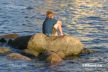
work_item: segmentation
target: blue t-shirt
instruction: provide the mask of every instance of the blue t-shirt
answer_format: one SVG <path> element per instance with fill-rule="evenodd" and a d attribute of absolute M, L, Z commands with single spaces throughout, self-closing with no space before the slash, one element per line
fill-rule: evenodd
<path fill-rule="evenodd" d="M 58 23 L 57 22 L 57 20 L 56 19 L 46 18 L 44 22 L 43 21 L 43 25 L 42 30 L 45 35 L 51 36 L 54 24 Z"/>

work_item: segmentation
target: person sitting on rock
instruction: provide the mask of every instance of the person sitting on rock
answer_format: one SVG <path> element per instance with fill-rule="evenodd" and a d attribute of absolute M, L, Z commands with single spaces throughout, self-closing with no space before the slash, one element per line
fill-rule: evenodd
<path fill-rule="evenodd" d="M 54 19 L 54 15 L 56 15 L 51 11 L 47 11 L 46 14 L 46 18 L 44 22 L 43 21 L 42 31 L 45 35 L 50 36 L 56 36 L 60 35 L 63 36 L 62 25 L 62 21 Z M 60 33 L 59 35 L 57 31 L 61 32 Z"/>

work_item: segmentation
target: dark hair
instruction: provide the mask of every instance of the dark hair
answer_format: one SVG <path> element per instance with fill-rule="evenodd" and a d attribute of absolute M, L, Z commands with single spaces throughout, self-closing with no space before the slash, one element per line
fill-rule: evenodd
<path fill-rule="evenodd" d="M 46 14 L 47 17 L 50 18 L 55 14 L 51 11 L 47 11 Z"/>

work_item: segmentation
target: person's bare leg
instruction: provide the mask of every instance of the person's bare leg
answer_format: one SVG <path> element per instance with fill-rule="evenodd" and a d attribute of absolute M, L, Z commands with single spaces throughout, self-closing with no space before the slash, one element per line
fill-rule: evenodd
<path fill-rule="evenodd" d="M 55 23 L 54 28 L 57 30 L 58 29 L 60 33 L 60 35 L 63 35 L 62 27 L 62 23 L 59 19 L 56 24 Z M 58 36 L 58 34 L 56 30 L 55 36 Z"/>
<path fill-rule="evenodd" d="M 57 22 L 54 26 L 54 27 L 56 30 L 55 34 L 54 35 L 54 36 L 58 36 L 57 29 L 58 29 L 58 25 Z"/>
<path fill-rule="evenodd" d="M 58 28 L 60 32 L 60 35 L 63 35 L 62 26 L 62 22 L 60 21 L 58 21 Z"/>

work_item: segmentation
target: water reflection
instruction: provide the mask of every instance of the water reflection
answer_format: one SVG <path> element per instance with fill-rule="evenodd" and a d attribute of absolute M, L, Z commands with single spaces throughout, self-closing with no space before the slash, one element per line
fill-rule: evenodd
<path fill-rule="evenodd" d="M 75 0 L 74 5 L 75 3 L 74 10 L 75 8 L 74 14 L 75 12 L 74 16 L 72 20 L 73 23 L 71 24 L 79 24 L 76 22 L 80 21 L 78 19 L 85 17 L 93 16 L 97 16 L 95 15 L 97 14 L 95 10 L 99 8 L 97 7 L 102 7 L 102 3 L 96 2 L 95 2 L 92 0 L 84 0 L 86 1 L 82 0 Z M 86 25 L 86 24 L 85 23 L 85 25 Z"/>
<path fill-rule="evenodd" d="M 72 29 L 72 27 L 74 31 L 75 29 L 77 33 L 77 37 L 79 34 L 80 39 L 86 40 L 81 37 L 82 36 L 86 38 L 87 38 L 86 35 L 94 33 L 101 33 L 104 31 L 99 29 L 101 28 L 102 30 L 105 26 L 103 24 L 107 25 L 106 24 L 102 22 L 106 22 L 106 19 L 104 18 L 108 17 L 108 16 L 107 16 L 100 12 L 101 11 L 103 11 L 104 3 L 105 5 L 106 0 L 104 0 L 105 2 L 100 1 L 88 0 L 75 0 L 74 3 L 74 7 L 73 5 L 74 12 L 73 10 L 74 14 L 72 19 L 72 23 L 68 25 L 67 24 L 68 29 Z M 89 36 L 88 39 L 90 39 Z"/>

